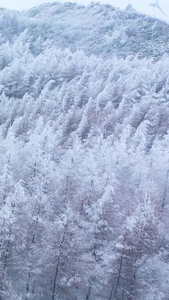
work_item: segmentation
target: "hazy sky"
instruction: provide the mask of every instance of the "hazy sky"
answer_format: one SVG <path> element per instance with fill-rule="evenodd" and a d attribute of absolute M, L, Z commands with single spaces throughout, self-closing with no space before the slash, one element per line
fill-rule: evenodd
<path fill-rule="evenodd" d="M 130 3 L 131 3 L 133 7 L 137 10 L 141 12 L 146 13 L 152 16 L 154 15 L 156 17 L 166 20 L 166 18 L 169 22 L 169 0 L 159 0 L 159 5 L 160 3 L 161 8 L 165 13 L 167 16 L 167 18 L 161 13 L 159 9 L 156 8 L 153 13 L 153 8 L 148 4 L 156 2 L 156 0 L 100 0 L 101 3 L 109 3 L 116 7 L 124 8 Z M 0 0 L 0 7 L 4 7 L 12 9 L 20 10 L 27 9 L 45 2 L 54 2 L 56 1 L 48 0 L 50 1 L 44 0 Z M 59 2 L 75 2 L 83 4 L 87 4 L 91 2 L 91 0 L 80 0 L 74 1 L 70 0 L 66 1 L 62 0 Z"/>

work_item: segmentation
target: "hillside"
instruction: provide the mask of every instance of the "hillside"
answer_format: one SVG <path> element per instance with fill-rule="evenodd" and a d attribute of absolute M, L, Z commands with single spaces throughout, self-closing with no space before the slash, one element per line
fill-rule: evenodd
<path fill-rule="evenodd" d="M 169 127 L 169 45 L 168 41 L 169 25 L 161 21 L 139 14 L 131 8 L 122 11 L 111 6 L 96 3 L 86 7 L 70 3 L 62 4 L 56 3 L 43 5 L 21 13 L 4 9 L 0 11 L 0 164 L 0 300 L 133 300 L 169 300 L 169 279 L 168 253 L 169 249 Z"/>
<path fill-rule="evenodd" d="M 133 9 L 130 6 L 123 11 L 115 8 L 109 5 L 101 5 L 98 3 L 93 3 L 86 7 L 78 5 L 74 3 L 69 3 L 61 4 L 56 2 L 52 4 L 44 4 L 38 7 L 32 8 L 31 10 L 21 13 L 14 12 L 3 9 L 0 15 L 0 28 L 2 35 L 2 39 L 1 44 L 7 41 L 13 42 L 17 40 L 21 33 L 24 33 L 24 42 L 29 43 L 32 53 L 36 55 L 51 44 L 56 47 L 63 49 L 68 48 L 72 51 L 83 50 L 88 55 L 96 54 L 108 59 L 114 54 L 119 57 L 125 58 L 129 55 L 134 55 L 138 54 L 140 58 L 147 57 L 152 57 L 157 59 L 162 57 L 164 53 L 169 53 L 169 43 L 168 39 L 169 31 L 169 25 L 157 19 L 153 19 L 147 16 L 138 13 Z M 38 39 L 40 45 L 36 44 Z"/>

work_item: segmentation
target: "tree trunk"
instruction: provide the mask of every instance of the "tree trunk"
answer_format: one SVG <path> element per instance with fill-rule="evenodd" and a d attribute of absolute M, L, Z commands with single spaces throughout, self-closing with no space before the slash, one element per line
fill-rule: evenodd
<path fill-rule="evenodd" d="M 53 284 L 52 291 L 52 298 L 50 299 L 55 300 L 56 292 L 56 287 L 58 274 L 60 261 L 61 258 L 63 245 L 65 238 L 67 230 L 67 225 L 66 223 L 64 232 L 62 238 L 62 239 L 59 246 L 59 254 L 57 258 L 57 261 L 55 269 Z"/>
<path fill-rule="evenodd" d="M 91 285 L 89 285 L 87 295 L 86 296 L 86 300 L 89 300 L 90 299 L 91 289 Z"/>
<path fill-rule="evenodd" d="M 166 200 L 167 188 L 167 184 L 169 173 L 169 169 L 167 172 L 165 183 L 164 193 L 163 196 L 162 203 L 161 207 L 164 208 Z"/>

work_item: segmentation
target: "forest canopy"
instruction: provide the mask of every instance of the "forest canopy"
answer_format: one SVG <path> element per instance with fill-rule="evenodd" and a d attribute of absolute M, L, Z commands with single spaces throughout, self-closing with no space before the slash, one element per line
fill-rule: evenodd
<path fill-rule="evenodd" d="M 0 300 L 133 300 L 168 300 L 169 294 L 168 280 L 169 276 L 168 256 L 169 246 L 168 220 L 169 198 L 169 77 L 168 40 L 169 26 L 161 21 L 139 14 L 132 9 L 122 11 L 109 5 L 92 4 L 86 7 L 70 3 L 63 4 L 56 3 L 43 5 L 22 13 L 0 9 L 0 163 Z"/>

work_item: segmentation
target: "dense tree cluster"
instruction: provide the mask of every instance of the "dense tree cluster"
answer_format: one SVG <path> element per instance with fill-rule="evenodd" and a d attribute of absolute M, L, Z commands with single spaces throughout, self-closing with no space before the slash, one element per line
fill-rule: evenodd
<path fill-rule="evenodd" d="M 62 22 L 68 20 L 70 9 L 84 20 L 87 14 L 89 21 L 95 16 L 103 16 L 110 21 L 107 15 L 115 11 L 110 6 L 92 5 L 87 8 L 76 6 L 72 4 L 56 4 L 47 6 L 50 11 L 61 11 L 64 16 L 54 34 L 50 30 L 55 24 L 43 28 L 46 21 L 45 6 L 21 13 L 1 11 L 0 82 L 0 225 L 0 300 L 133 300 L 169 300 L 169 279 L 169 235 L 168 231 L 169 195 L 169 61 L 167 54 L 159 60 L 151 58 L 142 58 L 132 55 L 122 58 L 114 56 L 97 55 L 98 45 L 93 46 L 93 55 L 85 50 L 95 44 L 90 35 L 83 50 L 68 48 Z M 125 23 L 129 12 L 121 12 L 117 9 L 118 23 L 125 15 Z M 80 37 L 75 35 L 72 26 L 67 36 L 73 35 L 75 45 Z M 112 44 L 103 40 L 100 44 L 100 49 Z M 140 16 L 131 10 L 136 22 L 140 23 Z M 162 24 L 145 17 L 146 27 L 152 22 Z M 59 35 L 60 47 L 56 47 L 57 41 L 56 31 Z M 42 18 L 41 22 L 37 20 L 37 14 Z M 83 29 L 79 26 L 79 36 Z M 169 30 L 165 23 L 163 29 Z M 125 27 L 121 34 L 125 34 Z"/>

